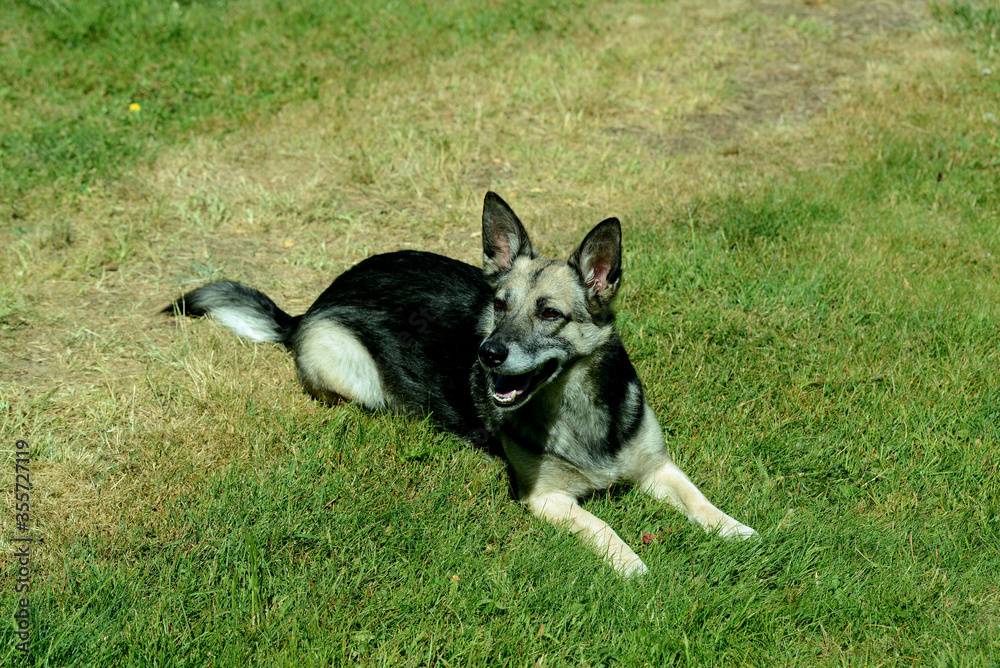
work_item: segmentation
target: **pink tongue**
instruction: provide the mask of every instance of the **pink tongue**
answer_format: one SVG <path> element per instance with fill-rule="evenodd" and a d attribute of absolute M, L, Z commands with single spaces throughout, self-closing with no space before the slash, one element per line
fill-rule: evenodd
<path fill-rule="evenodd" d="M 502 375 L 498 376 L 495 382 L 495 393 L 502 398 L 508 398 L 520 395 L 527 390 L 533 375 L 532 373 L 526 373 L 513 376 L 506 376 Z"/>

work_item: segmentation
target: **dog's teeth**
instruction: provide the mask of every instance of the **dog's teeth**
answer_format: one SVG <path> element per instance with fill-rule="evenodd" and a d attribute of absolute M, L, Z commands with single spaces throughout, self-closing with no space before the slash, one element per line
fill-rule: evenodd
<path fill-rule="evenodd" d="M 493 396 L 496 401 L 503 404 L 507 404 L 511 403 L 516 400 L 518 395 L 514 394 L 510 395 L 501 395 L 494 392 Z"/>

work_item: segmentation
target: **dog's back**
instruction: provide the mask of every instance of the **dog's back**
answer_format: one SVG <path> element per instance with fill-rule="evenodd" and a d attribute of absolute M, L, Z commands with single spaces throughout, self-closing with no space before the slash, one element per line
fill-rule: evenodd
<path fill-rule="evenodd" d="M 379 373 L 387 407 L 418 416 L 430 415 L 443 427 L 466 438 L 483 427 L 477 418 L 469 385 L 480 341 L 476 333 L 480 318 L 493 296 L 479 268 L 445 257 L 418 251 L 403 251 L 371 257 L 339 276 L 308 310 L 291 341 L 300 378 L 313 379 L 331 359 L 314 351 L 331 345 L 326 334 L 331 327 L 341 327 L 353 334 L 373 361 Z M 305 383 L 311 392 L 317 383 Z"/>

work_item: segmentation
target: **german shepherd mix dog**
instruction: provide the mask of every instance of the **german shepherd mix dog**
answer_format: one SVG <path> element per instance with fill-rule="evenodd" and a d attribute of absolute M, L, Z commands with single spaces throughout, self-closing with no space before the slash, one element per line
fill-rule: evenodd
<path fill-rule="evenodd" d="M 339 398 L 355 401 L 372 410 L 388 410 L 431 417 L 441 426 L 484 447 L 498 441 L 512 470 L 517 496 L 535 515 L 571 529 L 625 577 L 646 572 L 645 564 L 608 524 L 580 507 L 578 499 L 622 481 L 631 481 L 656 498 L 668 502 L 705 529 L 733 539 L 755 537 L 757 532 L 714 507 L 668 456 L 660 428 L 614 326 L 612 305 L 621 282 L 621 231 L 618 219 L 610 218 L 593 228 L 567 262 L 539 258 L 517 216 L 499 196 L 489 191 L 485 197 L 482 232 L 484 257 L 482 269 L 429 252 L 404 251 L 373 256 L 340 275 L 302 316 L 290 317 L 259 291 L 231 282 L 212 283 L 184 295 L 164 312 L 209 315 L 238 334 L 259 342 L 283 343 L 293 352 L 299 381 L 311 395 L 330 404 Z"/>

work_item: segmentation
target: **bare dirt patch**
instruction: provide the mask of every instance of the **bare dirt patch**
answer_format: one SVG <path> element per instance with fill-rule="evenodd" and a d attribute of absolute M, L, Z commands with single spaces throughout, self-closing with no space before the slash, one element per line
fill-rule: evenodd
<path fill-rule="evenodd" d="M 701 104 L 692 111 L 680 113 L 669 131 L 656 130 L 645 124 L 626 126 L 608 125 L 604 130 L 609 137 L 632 136 L 651 149 L 671 157 L 704 151 L 716 151 L 727 157 L 739 154 L 741 143 L 763 131 L 797 129 L 837 105 L 842 91 L 855 85 L 867 66 L 865 51 L 875 48 L 873 55 L 892 38 L 917 26 L 923 15 L 923 3 L 806 3 L 754 3 L 751 7 L 730 5 L 727 13 L 715 15 L 712 21 L 699 21 L 690 39 L 703 44 L 721 42 L 710 67 L 721 75 L 723 92 L 714 104 Z M 643 74 L 651 79 L 664 78 L 676 82 L 683 76 L 667 68 L 654 68 Z"/>

